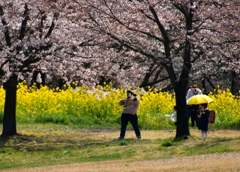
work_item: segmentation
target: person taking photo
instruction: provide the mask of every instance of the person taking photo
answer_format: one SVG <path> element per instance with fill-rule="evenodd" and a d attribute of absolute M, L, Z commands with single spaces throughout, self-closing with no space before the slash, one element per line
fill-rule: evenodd
<path fill-rule="evenodd" d="M 119 105 L 123 106 L 123 109 L 121 117 L 121 127 L 119 140 L 124 139 L 126 131 L 126 130 L 129 120 L 132 125 L 135 132 L 137 138 L 140 139 L 141 139 L 141 135 L 140 130 L 138 124 L 138 119 L 137 112 L 140 102 L 139 98 L 136 95 L 133 90 L 127 90 L 127 98 L 124 99 L 119 102 Z"/>

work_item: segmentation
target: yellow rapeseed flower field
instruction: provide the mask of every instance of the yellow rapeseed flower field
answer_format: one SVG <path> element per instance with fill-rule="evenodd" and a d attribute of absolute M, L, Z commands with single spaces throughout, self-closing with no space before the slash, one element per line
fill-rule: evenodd
<path fill-rule="evenodd" d="M 97 86 L 89 88 L 90 87 L 77 87 L 77 85 L 73 88 L 69 86 L 66 86 L 67 89 L 61 90 L 59 88 L 51 89 L 46 86 L 43 86 L 38 90 L 35 85 L 30 88 L 21 82 L 18 86 L 17 97 L 17 122 L 44 123 L 49 122 L 65 124 L 73 124 L 88 123 L 92 125 L 100 123 L 120 123 L 120 119 L 122 107 L 117 103 L 126 96 L 126 90 L 122 88 L 116 89 L 111 87 L 111 85 L 106 85 L 105 87 Z M 173 113 L 173 107 L 175 104 L 175 95 L 167 92 L 163 92 L 159 89 L 149 90 L 147 93 L 138 87 L 135 91 L 141 100 L 140 106 L 138 112 L 140 128 L 153 129 L 166 128 L 174 126 L 172 121 L 168 118 L 163 115 Z M 213 98 L 214 102 L 210 104 L 209 108 L 215 110 L 217 115 L 216 122 L 211 126 L 220 127 L 230 127 L 230 128 L 239 126 L 240 122 L 240 98 L 231 94 L 230 90 L 215 90 L 208 95 Z M 4 116 L 3 115 L 5 91 L 2 86 L 0 88 L 0 117 Z"/>

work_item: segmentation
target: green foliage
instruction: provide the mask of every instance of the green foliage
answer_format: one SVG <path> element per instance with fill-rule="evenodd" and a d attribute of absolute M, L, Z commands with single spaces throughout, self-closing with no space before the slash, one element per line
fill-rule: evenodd
<path fill-rule="evenodd" d="M 7 151 L 2 149 L 0 149 L 0 153 L 7 153 Z"/>
<path fill-rule="evenodd" d="M 130 143 L 126 140 L 121 140 L 119 143 L 120 146 L 128 145 Z"/>
<path fill-rule="evenodd" d="M 161 145 L 161 146 L 166 147 L 168 147 L 178 145 L 176 142 L 173 142 L 169 140 L 164 140 L 164 141 Z"/>

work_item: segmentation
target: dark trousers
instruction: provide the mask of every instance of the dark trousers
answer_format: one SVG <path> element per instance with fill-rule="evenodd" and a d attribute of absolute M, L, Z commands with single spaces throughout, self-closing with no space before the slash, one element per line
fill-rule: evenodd
<path fill-rule="evenodd" d="M 132 125 L 134 129 L 135 133 L 137 137 L 141 136 L 139 127 L 138 126 L 138 117 L 135 113 L 135 115 L 130 114 L 122 113 L 121 120 L 121 128 L 120 137 L 124 138 L 125 136 L 126 129 L 128 124 L 128 122 L 129 120 Z"/>
<path fill-rule="evenodd" d="M 200 114 L 200 110 L 199 105 L 187 105 L 187 108 L 188 120 L 191 116 L 191 126 L 194 127 L 194 123 L 196 122 L 196 125 L 199 126 L 199 120 L 198 115 Z"/>

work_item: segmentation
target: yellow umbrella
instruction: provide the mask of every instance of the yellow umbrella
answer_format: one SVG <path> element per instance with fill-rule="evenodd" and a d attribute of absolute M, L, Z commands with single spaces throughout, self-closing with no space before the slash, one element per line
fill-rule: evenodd
<path fill-rule="evenodd" d="M 208 103 L 213 102 L 213 99 L 206 95 L 196 95 L 188 99 L 187 100 L 187 104 L 190 105 L 194 105 Z"/>

